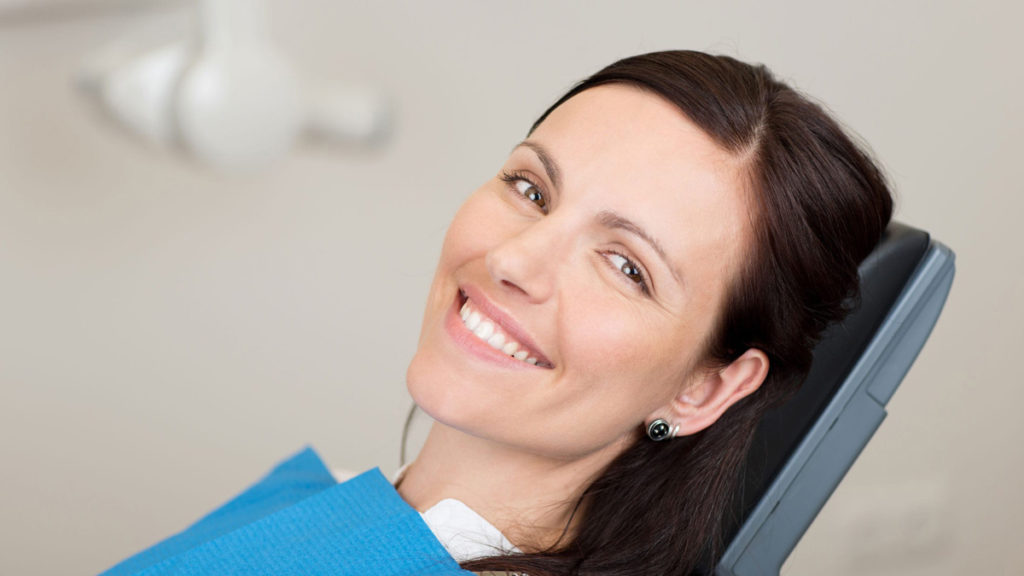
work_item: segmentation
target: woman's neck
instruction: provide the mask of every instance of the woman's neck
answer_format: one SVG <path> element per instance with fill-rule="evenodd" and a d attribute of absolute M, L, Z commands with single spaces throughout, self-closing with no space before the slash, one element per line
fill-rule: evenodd
<path fill-rule="evenodd" d="M 572 536 L 577 518 L 573 518 L 573 510 L 583 491 L 625 446 L 614 445 L 577 459 L 551 459 L 469 435 L 435 421 L 419 455 L 406 472 L 398 488 L 400 495 L 412 506 L 422 512 L 448 497 L 460 500 L 490 522 L 522 551 L 533 551 L 548 548 L 558 541 L 572 518 L 566 538 Z"/>

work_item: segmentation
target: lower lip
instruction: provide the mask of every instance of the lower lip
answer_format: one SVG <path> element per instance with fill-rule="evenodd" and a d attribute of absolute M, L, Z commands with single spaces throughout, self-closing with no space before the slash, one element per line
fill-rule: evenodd
<path fill-rule="evenodd" d="M 457 346 L 466 352 L 479 359 L 504 367 L 516 369 L 543 369 L 516 359 L 492 347 L 472 333 L 462 320 L 460 314 L 462 303 L 462 297 L 457 293 L 455 300 L 447 312 L 444 323 L 445 330 Z"/>

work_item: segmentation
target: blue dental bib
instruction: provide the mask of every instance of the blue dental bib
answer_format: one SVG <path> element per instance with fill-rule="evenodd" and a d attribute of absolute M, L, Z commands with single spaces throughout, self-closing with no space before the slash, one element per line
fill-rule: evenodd
<path fill-rule="evenodd" d="M 182 532 L 113 566 L 99 576 L 146 576 L 169 575 L 194 576 L 260 575 L 387 576 L 468 576 L 472 573 L 462 570 L 429 529 L 417 511 L 407 505 L 377 468 L 338 484 L 314 451 L 309 447 L 276 466 L 262 480 Z"/>

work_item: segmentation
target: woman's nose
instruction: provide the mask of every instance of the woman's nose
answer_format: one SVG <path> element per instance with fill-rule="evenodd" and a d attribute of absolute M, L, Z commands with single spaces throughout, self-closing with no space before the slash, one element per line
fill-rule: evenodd
<path fill-rule="evenodd" d="M 488 251 L 485 258 L 486 267 L 493 281 L 504 289 L 511 290 L 524 296 L 534 302 L 542 302 L 553 296 L 565 242 L 560 239 L 561 234 L 551 216 L 543 220 L 531 224 L 497 244 Z"/>

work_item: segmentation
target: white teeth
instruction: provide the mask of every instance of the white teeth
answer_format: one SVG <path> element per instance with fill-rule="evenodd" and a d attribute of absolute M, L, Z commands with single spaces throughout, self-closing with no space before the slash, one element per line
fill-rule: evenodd
<path fill-rule="evenodd" d="M 487 341 L 494 332 L 494 325 L 487 321 L 483 321 L 474 329 L 474 333 L 481 339 Z"/>
<path fill-rule="evenodd" d="M 461 308 L 459 314 L 465 326 L 476 336 L 493 348 L 520 361 L 524 361 L 532 365 L 538 365 L 538 358 L 529 355 L 529 351 L 521 348 L 520 344 L 506 335 L 488 318 L 472 308 L 468 298 Z M 545 364 L 546 367 L 551 367 Z"/>
<path fill-rule="evenodd" d="M 488 339 L 487 343 L 492 347 L 499 350 L 502 349 L 505 342 L 505 337 L 500 333 L 496 333 Z"/>

